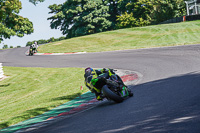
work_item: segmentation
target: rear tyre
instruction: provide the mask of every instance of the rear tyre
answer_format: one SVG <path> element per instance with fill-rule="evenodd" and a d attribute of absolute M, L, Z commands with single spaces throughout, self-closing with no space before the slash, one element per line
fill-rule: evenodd
<path fill-rule="evenodd" d="M 31 50 L 29 50 L 29 56 L 32 56 L 33 55 L 33 51 Z"/>
<path fill-rule="evenodd" d="M 118 95 L 110 90 L 107 86 L 108 85 L 104 85 L 102 88 L 102 90 L 104 94 L 107 98 L 112 100 L 116 102 L 116 103 L 120 103 L 123 102 L 124 98 L 119 96 L 120 95 Z"/>

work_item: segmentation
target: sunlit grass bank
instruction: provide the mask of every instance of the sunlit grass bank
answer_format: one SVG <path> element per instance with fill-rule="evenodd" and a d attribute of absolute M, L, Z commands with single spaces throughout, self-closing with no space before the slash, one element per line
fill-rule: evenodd
<path fill-rule="evenodd" d="M 108 51 L 119 50 L 132 49 L 149 48 L 153 47 L 172 46 L 180 45 L 195 44 L 199 44 L 200 42 L 200 21 L 191 21 L 189 22 L 185 22 L 172 24 L 168 24 L 149 26 L 144 27 L 132 28 L 118 30 L 106 32 L 86 36 L 78 37 L 48 44 L 40 46 L 39 49 L 41 53 L 52 53 L 75 52 L 95 52 Z"/>
<path fill-rule="evenodd" d="M 0 82 L 0 129 L 4 128 L 35 116 L 47 111 L 55 107 L 73 99 L 78 96 L 82 93 L 88 91 L 85 87 L 83 92 L 80 90 L 80 86 L 84 84 L 83 74 L 84 70 L 81 68 L 31 68 L 9 67 L 4 67 L 4 72 L 7 78 Z"/>

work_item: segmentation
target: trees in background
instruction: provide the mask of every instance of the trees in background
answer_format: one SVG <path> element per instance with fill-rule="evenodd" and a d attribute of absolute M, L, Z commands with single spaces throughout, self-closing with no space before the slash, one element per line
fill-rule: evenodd
<path fill-rule="evenodd" d="M 117 20 L 117 16 L 122 14 L 122 10 L 124 13 L 127 9 L 126 10 L 126 5 L 129 0 L 122 0 L 124 1 L 118 0 L 67 0 L 65 3 L 57 5 L 56 4 L 48 6 L 51 11 L 48 13 L 55 14 L 47 20 L 51 20 L 51 24 L 50 24 L 52 29 L 59 29 L 62 31 L 63 35 L 66 35 L 68 39 L 69 38 L 74 37 L 96 33 L 104 31 L 116 29 Z"/>
<path fill-rule="evenodd" d="M 67 0 L 65 3 L 57 5 L 56 4 L 48 6 L 51 11 L 48 13 L 55 14 L 51 17 L 47 19 L 51 21 L 50 25 L 52 29 L 60 29 L 64 35 L 68 38 L 74 37 L 96 33 L 104 31 L 117 29 L 120 28 L 125 28 L 143 26 L 153 24 L 157 24 L 166 20 L 184 15 L 185 11 L 185 5 L 184 0 Z"/>
<path fill-rule="evenodd" d="M 25 33 L 26 34 L 30 34 L 33 33 L 33 26 L 32 22 L 28 21 L 30 20 L 19 15 L 18 14 L 21 8 L 22 8 L 21 3 L 19 0 L 0 0 L 0 42 L 4 39 L 12 37 L 10 36 L 15 36 L 15 35 L 19 37 L 23 37 Z"/>
<path fill-rule="evenodd" d="M 166 20 L 184 15 L 186 11 L 185 6 L 184 0 L 67 0 L 62 4 L 57 5 L 55 4 L 49 6 L 50 12 L 48 13 L 53 14 L 48 20 L 51 20 L 50 25 L 51 29 L 60 29 L 65 36 L 69 38 L 91 34 L 100 32 L 122 28 L 136 27 L 140 26 L 144 26 L 152 24 L 157 24 Z M 33 33 L 33 24 L 28 19 L 18 15 L 19 12 L 22 7 L 20 0 L 0 0 L 0 42 L 4 39 L 9 38 L 12 36 L 17 36 L 22 37 L 26 34 L 30 34 Z M 47 40 L 37 40 L 38 44 L 42 44 L 50 42 L 58 41 L 59 39 L 51 38 Z M 28 0 L 35 5 L 46 0 Z M 27 42 L 27 45 L 31 45 L 33 42 Z"/>
<path fill-rule="evenodd" d="M 67 39 L 68 38 L 85 35 L 89 34 L 94 33 L 105 31 L 109 29 L 111 29 L 112 22 L 108 19 L 111 15 L 109 13 L 109 7 L 105 5 L 106 1 L 100 0 L 68 0 L 64 3 L 59 5 L 53 4 L 55 5 L 50 5 L 49 8 L 51 11 L 48 13 L 54 14 L 56 14 L 55 15 L 47 19 L 52 21 L 51 22 L 51 28 L 54 29 L 59 29 L 62 31 L 63 35 L 67 35 Z"/>
<path fill-rule="evenodd" d="M 5 44 L 2 48 L 5 49 L 9 48 L 7 47 L 9 46 Z"/>
<path fill-rule="evenodd" d="M 14 48 L 13 46 L 8 47 L 7 43 L 6 45 L 5 43 L 2 48 L 3 49 Z"/>
<path fill-rule="evenodd" d="M 172 18 L 177 17 L 183 16 L 186 12 L 184 0 L 140 0 L 136 1 L 134 0 L 130 0 L 126 5 L 127 11 L 119 16 L 118 17 L 118 21 L 117 26 L 120 28 L 132 27 L 139 26 L 143 26 L 151 24 L 157 24 Z M 120 1 L 123 2 L 123 0 Z"/>
<path fill-rule="evenodd" d="M 62 37 L 64 36 L 57 38 L 51 37 L 51 38 L 46 40 L 44 39 L 36 40 L 27 42 L 26 45 L 26 46 L 30 46 L 31 45 L 35 42 L 37 42 L 37 44 L 44 44 L 52 42 L 60 41 L 66 39 L 66 37 Z"/>
<path fill-rule="evenodd" d="M 74 37 L 91 34 L 100 32 L 105 31 L 116 29 L 117 20 L 117 16 L 120 15 L 127 10 L 125 5 L 130 1 L 128 0 L 122 0 L 124 1 L 118 0 L 67 0 L 65 3 L 57 5 L 56 4 L 48 6 L 51 11 L 48 13 L 55 14 L 51 17 L 47 19 L 52 21 L 50 25 L 52 29 L 59 29 L 62 31 L 63 35 L 66 35 L 68 39 L 69 38 Z"/>

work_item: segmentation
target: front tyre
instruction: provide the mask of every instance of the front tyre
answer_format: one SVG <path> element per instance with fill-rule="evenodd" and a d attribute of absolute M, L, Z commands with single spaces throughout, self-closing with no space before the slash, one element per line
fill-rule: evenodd
<path fill-rule="evenodd" d="M 107 86 L 108 85 L 104 85 L 102 88 L 102 90 L 104 94 L 107 98 L 112 100 L 116 102 L 116 103 L 120 103 L 123 102 L 124 98 L 111 91 Z"/>

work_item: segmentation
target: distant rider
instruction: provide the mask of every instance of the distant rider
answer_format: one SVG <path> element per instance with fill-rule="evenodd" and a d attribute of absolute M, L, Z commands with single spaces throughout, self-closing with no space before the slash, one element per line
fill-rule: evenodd
<path fill-rule="evenodd" d="M 104 73 L 108 73 L 109 77 L 112 77 L 112 75 L 116 75 L 118 79 L 121 83 L 121 85 L 127 87 L 123 82 L 121 78 L 117 75 L 115 73 L 113 70 L 113 69 L 104 68 L 102 69 L 95 70 L 89 67 L 85 69 L 85 73 L 84 76 L 85 80 L 85 84 L 92 93 L 95 93 L 96 97 L 97 100 L 101 100 L 103 99 L 101 91 L 101 88 L 97 88 L 99 87 L 97 85 L 93 85 L 93 82 L 95 78 L 96 80 L 99 76 L 100 75 Z M 129 90 L 128 88 L 129 92 L 129 93 L 134 94 Z"/>
<path fill-rule="evenodd" d="M 36 41 L 35 40 L 36 52 L 38 52 L 37 49 L 38 49 L 38 45 Z"/>
<path fill-rule="evenodd" d="M 32 44 L 32 49 L 35 54 L 37 51 L 37 46 L 38 48 L 37 42 L 34 42 L 34 44 Z"/>
<path fill-rule="evenodd" d="M 32 51 L 32 45 L 30 45 L 29 50 L 29 55 L 31 55 Z"/>

